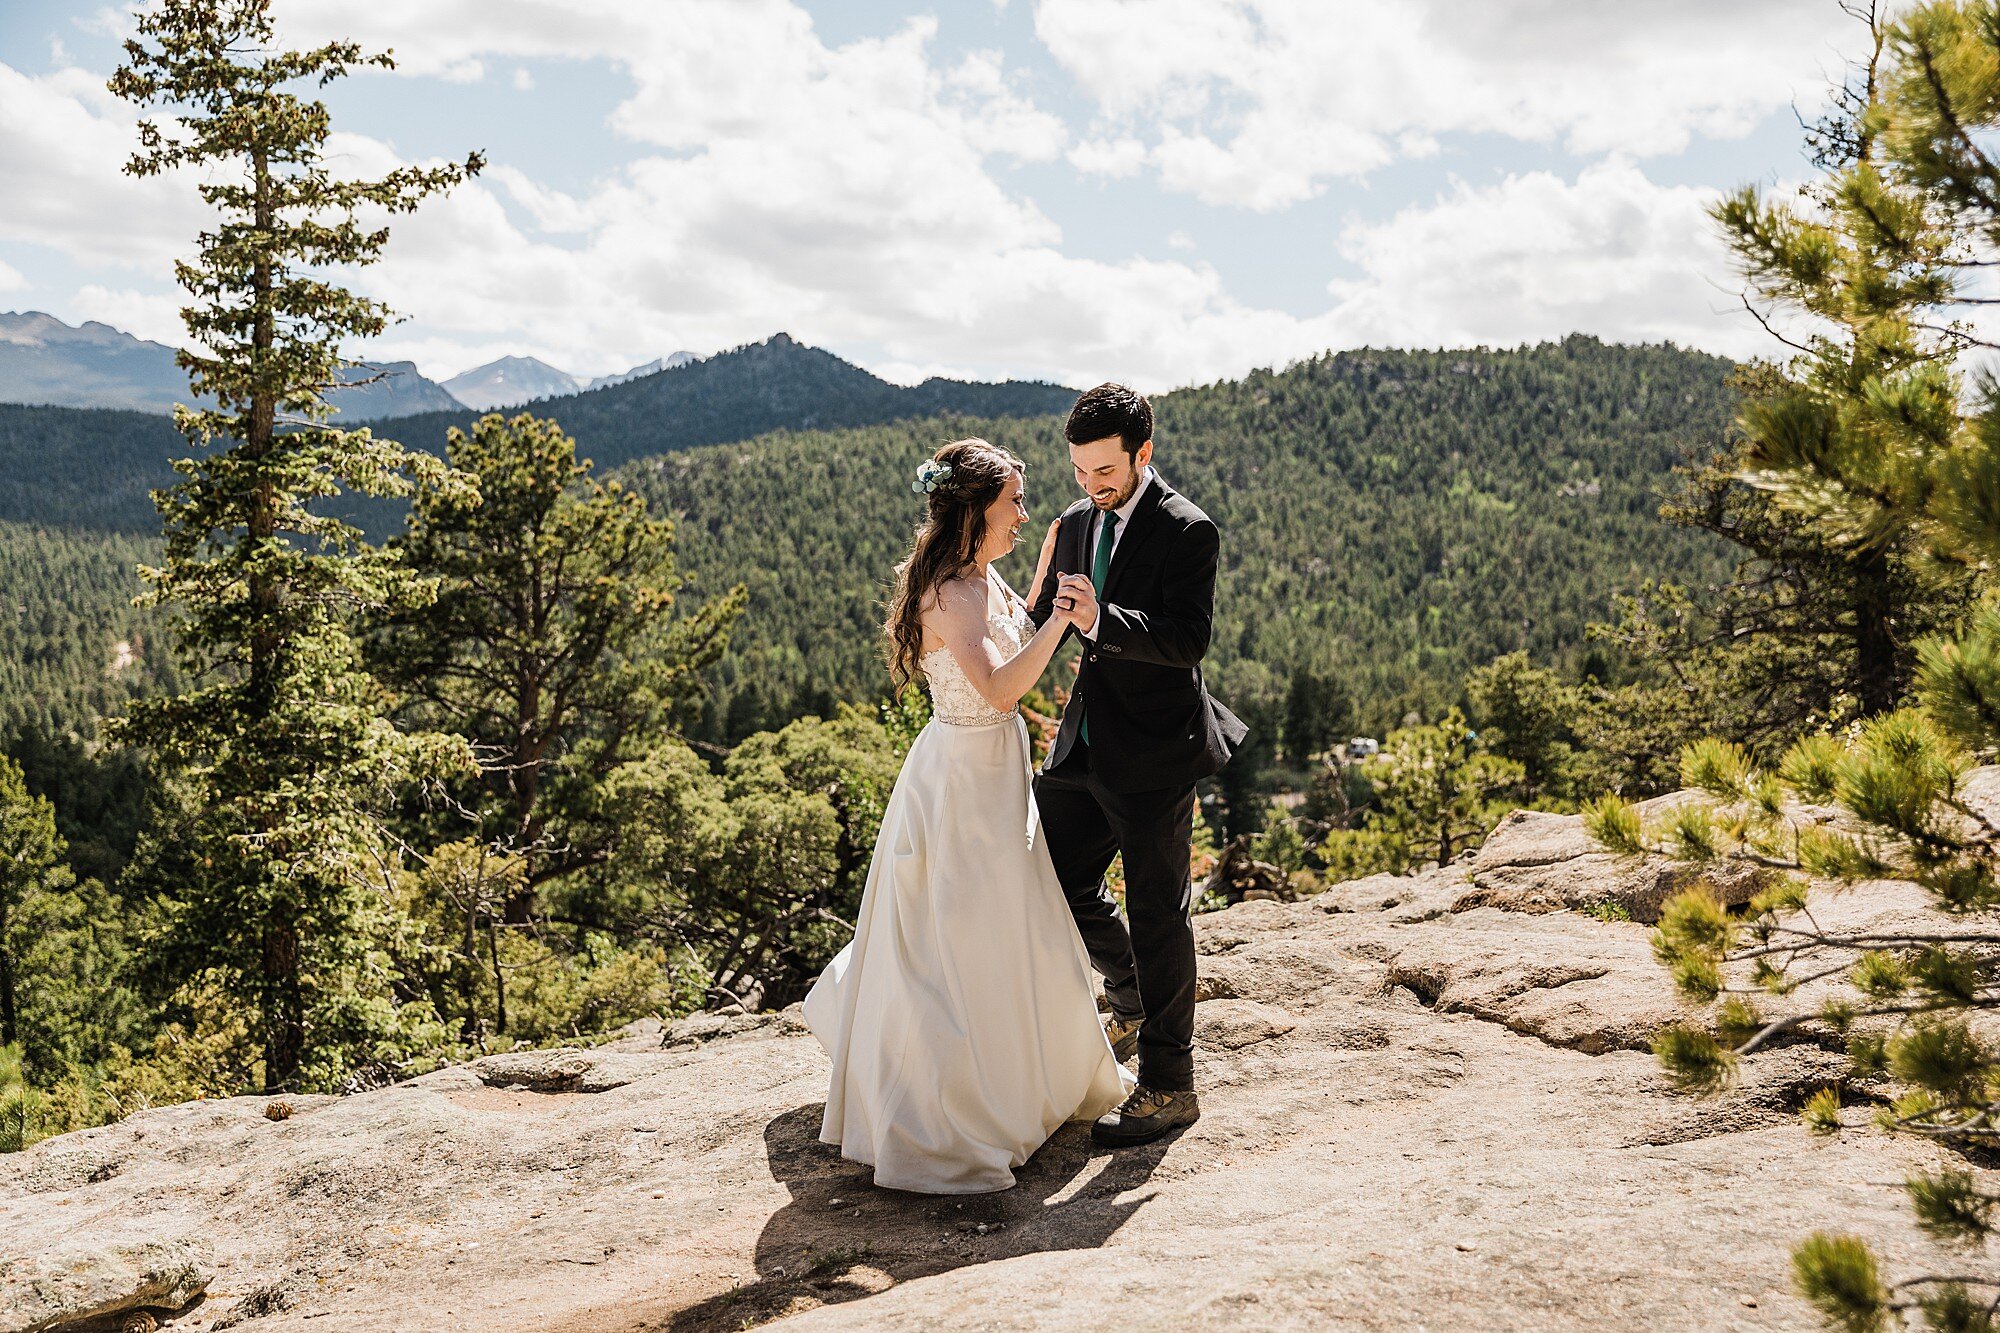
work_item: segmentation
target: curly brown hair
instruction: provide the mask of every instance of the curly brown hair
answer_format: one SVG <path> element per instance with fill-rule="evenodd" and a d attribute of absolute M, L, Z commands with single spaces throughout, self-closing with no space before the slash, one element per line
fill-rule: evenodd
<path fill-rule="evenodd" d="M 922 609 L 944 583 L 970 569 L 986 535 L 985 511 L 1001 494 L 1010 476 L 1026 471 L 1023 461 L 1011 452 L 975 437 L 947 443 L 936 451 L 932 460 L 950 467 L 951 474 L 926 495 L 926 512 L 916 527 L 910 554 L 897 566 L 884 624 L 890 672 L 898 690 L 918 679 L 923 648 Z"/>

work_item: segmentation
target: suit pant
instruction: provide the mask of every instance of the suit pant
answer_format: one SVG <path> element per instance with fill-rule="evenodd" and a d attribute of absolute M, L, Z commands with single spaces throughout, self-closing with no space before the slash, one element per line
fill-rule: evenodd
<path fill-rule="evenodd" d="M 1113 1013 L 1127 1020 L 1144 1015 L 1138 1039 L 1140 1083 L 1162 1091 L 1192 1090 L 1196 955 L 1191 919 L 1190 851 L 1195 795 L 1193 784 L 1153 791 L 1115 792 L 1105 788 L 1091 768 L 1089 747 L 1079 741 L 1056 769 L 1036 777 L 1035 796 L 1054 866 L 1093 966 L 1101 975 Z M 1103 879 L 1115 855 L 1124 854 L 1125 920 Z"/>

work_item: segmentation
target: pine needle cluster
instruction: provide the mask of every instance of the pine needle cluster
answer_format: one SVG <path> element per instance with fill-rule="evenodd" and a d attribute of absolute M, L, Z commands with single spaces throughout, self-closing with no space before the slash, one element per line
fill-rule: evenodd
<path fill-rule="evenodd" d="M 1592 834 L 1614 851 L 1660 853 L 1690 862 L 1746 861 L 1770 871 L 1771 883 L 1739 914 L 1696 885 L 1666 906 L 1653 940 L 1683 997 L 1709 1006 L 1706 1023 L 1673 1026 L 1657 1035 L 1655 1053 L 1683 1087 L 1708 1091 L 1726 1084 L 1744 1056 L 1783 1040 L 1843 1041 L 1849 1059 L 1846 1092 L 1878 1101 L 1882 1126 L 1958 1146 L 1993 1147 L 2000 1138 L 2000 1051 L 1984 1018 L 2000 1005 L 2000 827 L 1967 783 L 2000 746 L 2000 398 L 1991 380 L 1968 380 L 1959 362 L 1983 341 L 1971 313 L 1989 302 L 1985 272 L 2000 236 L 2000 168 L 1987 149 L 2000 116 L 2000 4 L 1979 1 L 1920 5 L 1891 20 L 1857 5 L 1876 40 L 1814 138 L 1826 174 L 1796 201 L 1745 188 L 1713 210 L 1748 278 L 1749 303 L 1796 353 L 1744 408 L 1741 478 L 1766 490 L 1830 541 L 1853 551 L 1912 550 L 1973 580 L 1979 603 L 1959 627 L 1918 641 L 1914 685 L 1901 706 L 1845 728 L 1804 736 L 1766 767 L 1732 744 L 1707 739 L 1681 751 L 1682 782 L 1705 795 L 1648 824 L 1631 805 L 1605 797 L 1586 813 Z M 1864 1241 L 1816 1234 L 1794 1253 L 1794 1281 L 1833 1328 L 1878 1330 L 1918 1320 L 1935 1329 L 1990 1329 L 2000 1304 L 2000 1279 L 1957 1271 L 1888 1280 Z M 1977 1254 L 2000 1219 L 2000 1200 L 1969 1170 L 1942 1170 L 1906 1182 L 1917 1221 L 1929 1235 Z M 1886 878 L 1917 884 L 1946 923 L 1905 929 L 1848 928 L 1819 905 L 1823 894 Z M 1803 1108 L 1809 1128 L 1835 1133 L 1844 1121 L 1842 1089 L 1829 1088 Z"/>

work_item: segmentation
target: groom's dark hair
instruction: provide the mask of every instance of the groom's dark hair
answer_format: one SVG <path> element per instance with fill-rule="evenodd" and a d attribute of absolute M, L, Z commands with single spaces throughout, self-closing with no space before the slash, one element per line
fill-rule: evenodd
<path fill-rule="evenodd" d="M 1082 394 L 1073 407 L 1065 425 L 1066 440 L 1071 444 L 1082 444 L 1118 435 L 1128 456 L 1133 454 L 1153 436 L 1154 420 L 1150 404 L 1143 394 L 1120 384 L 1106 382 Z"/>

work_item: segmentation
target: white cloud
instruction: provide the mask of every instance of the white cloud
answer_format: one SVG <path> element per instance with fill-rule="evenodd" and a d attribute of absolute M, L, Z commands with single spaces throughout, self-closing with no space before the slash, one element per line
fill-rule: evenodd
<path fill-rule="evenodd" d="M 128 288 L 114 289 L 98 284 L 86 284 L 77 291 L 70 304 L 73 319 L 99 321 L 141 338 L 174 346 L 186 345 L 188 340 L 179 310 L 185 299 L 177 295 L 143 292 Z"/>
<path fill-rule="evenodd" d="M 1331 178 L 1362 176 L 1399 159 L 1434 154 L 1439 134 L 1484 133 L 1563 145 L 1570 153 L 1646 155 L 1681 152 L 1695 136 L 1736 137 L 1795 100 L 1817 106 L 1836 44 L 1854 44 L 1859 25 L 1824 0 L 1630 0 L 1617 4 L 1551 4 L 1544 0 L 1417 0 L 1333 6 L 1322 0 L 1037 0 L 1036 33 L 1097 103 L 1105 123 L 1095 137 L 1138 137 L 1165 187 L 1211 202 L 1271 211 L 1317 195 Z M 1129 149 L 1101 165 L 1129 170 Z"/>
<path fill-rule="evenodd" d="M 1480 189 L 1458 184 L 1435 202 L 1328 237 L 1354 269 L 1315 316 L 1254 307 L 1236 299 L 1184 230 L 1167 233 L 1171 259 L 1108 262 L 1069 255 L 1057 223 L 999 172 L 1009 162 L 1068 162 L 1092 172 L 1156 170 L 1176 186 L 1267 207 L 1312 190 L 1326 173 L 1436 151 L 1436 135 L 1472 125 L 1505 95 L 1541 107 L 1532 91 L 1487 89 L 1448 115 L 1418 97 L 1418 113 L 1319 143 L 1333 109 L 1276 139 L 1275 118 L 1317 87 L 1309 70 L 1267 95 L 1212 73 L 1209 47 L 1261 53 L 1274 39 L 1245 1 L 1190 4 L 1176 28 L 1165 0 L 1114 65 L 1088 81 L 1107 118 L 1082 138 L 1037 105 L 999 55 L 938 58 L 935 20 L 915 19 L 886 35 L 830 47 L 790 0 L 684 0 L 652 7 L 611 0 L 462 0 L 357 8 L 338 0 L 281 0 L 282 32 L 295 44 L 340 34 L 396 49 L 406 74 L 447 78 L 540 58 L 598 61 L 631 85 L 610 123 L 632 146 L 627 162 L 602 180 L 560 191 L 502 160 L 482 178 L 395 221 L 387 260 L 351 280 L 413 318 L 357 353 L 415 361 L 437 378 L 506 353 L 535 355 L 578 374 L 621 371 L 659 351 L 732 347 L 779 331 L 856 356 L 894 377 L 1015 375 L 1173 387 L 1356 344 L 1510 343 L 1582 330 L 1616 338 L 1671 338 L 1720 350 L 1746 350 L 1724 263 L 1701 215 L 1704 192 L 1657 186 L 1627 157 L 1565 177 L 1533 173 Z M 0 198 L 0 240 L 58 247 L 100 279 L 75 297 L 70 317 L 96 317 L 163 341 L 180 337 L 167 265 L 207 219 L 187 180 L 136 182 L 119 174 L 135 116 L 80 70 L 32 79 L 0 65 Z M 344 173 L 375 174 L 404 160 L 382 141 L 341 133 L 329 146 Z M 1108 0 L 1047 0 L 1037 15 L 1097 16 L 1109 41 L 1126 15 Z M 1608 134 L 1551 100 L 1539 114 L 1552 135 Z M 1379 5 L 1349 23 L 1350 38 L 1390 23 Z M 1536 32 L 1585 22 L 1534 10 Z M 1534 62 L 1516 52 L 1501 63 L 1520 74 Z M 153 273 L 164 291 L 134 290 Z"/>
<path fill-rule="evenodd" d="M 122 40 L 134 33 L 133 11 L 139 7 L 136 3 L 122 5 L 101 6 L 86 15 L 76 17 L 72 20 L 79 30 L 92 34 Z"/>
<path fill-rule="evenodd" d="M 1038 207 L 998 184 L 994 162 L 1057 160 L 1068 145 L 1065 127 L 1022 95 L 999 56 L 976 52 L 942 68 L 932 60 L 936 20 L 914 19 L 888 35 L 827 47 L 802 11 L 780 0 L 704 0 L 657 11 L 624 5 L 585 6 L 582 21 L 546 22 L 523 0 L 473 10 L 449 4 L 354 16 L 317 0 L 301 0 L 289 11 L 308 39 L 323 35 L 309 23 L 345 22 L 363 42 L 394 45 L 407 69 L 434 70 L 442 58 L 569 55 L 611 60 L 633 79 L 632 93 L 610 116 L 616 130 L 647 147 L 616 176 L 579 193 L 558 192 L 508 167 L 396 224 L 391 259 L 363 281 L 403 310 L 421 313 L 426 335 L 461 330 L 469 342 L 508 328 L 531 334 L 518 349 L 580 371 L 626 368 L 632 347 L 728 347 L 784 329 L 811 343 L 875 346 L 909 366 L 1015 363 L 1048 374 L 1050 362 L 1030 363 L 994 336 L 994 320 L 1017 304 L 1020 270 L 1062 266 L 1060 230 Z M 357 142 L 346 147 L 359 171 L 378 167 Z M 717 60 L 715 53 L 752 50 L 756 61 Z"/>
<path fill-rule="evenodd" d="M 525 67 L 516 67 L 512 74 L 512 86 L 516 91 L 525 92 L 533 91 L 535 85 L 535 80 L 531 71 Z"/>
<path fill-rule="evenodd" d="M 1378 223 L 1349 226 L 1339 248 L 1362 275 L 1330 284 L 1337 303 L 1331 317 L 1342 344 L 1511 345 L 1585 332 L 1624 342 L 1669 340 L 1741 356 L 1772 351 L 1767 339 L 1742 312 L 1729 282 L 1730 257 L 1704 212 L 1716 190 L 1657 186 L 1629 161 L 1616 160 L 1587 167 L 1571 182 L 1544 171 L 1512 176 L 1497 185 L 1475 189 L 1460 182 L 1432 205 L 1407 210 Z"/>
<path fill-rule="evenodd" d="M 137 112 L 109 95 L 102 76 L 69 67 L 44 76 L 31 76 L 0 63 L 0 159 L 0 241 L 49 245 L 83 264 L 166 272 L 174 256 L 185 252 L 206 218 L 187 175 L 139 179 L 124 174 L 121 167 L 136 147 Z"/>
<path fill-rule="evenodd" d="M 1067 153 L 1068 161 L 1080 171 L 1120 178 L 1136 176 L 1146 164 L 1148 153 L 1146 145 L 1137 138 L 1127 136 L 1118 138 L 1082 140 Z"/>
<path fill-rule="evenodd" d="M 4 262 L 0 262 L 0 293 L 9 292 L 18 292 L 27 290 L 32 286 L 25 277 L 16 269 Z"/>
<path fill-rule="evenodd" d="M 445 64 L 435 71 L 436 76 L 449 83 L 468 85 L 481 82 L 485 76 L 485 65 L 477 59 L 468 58 Z"/>

